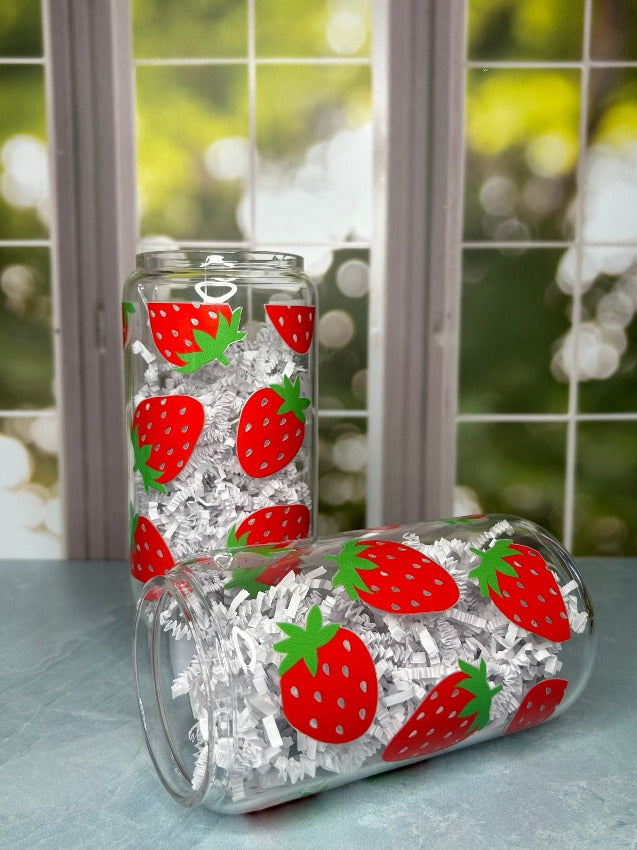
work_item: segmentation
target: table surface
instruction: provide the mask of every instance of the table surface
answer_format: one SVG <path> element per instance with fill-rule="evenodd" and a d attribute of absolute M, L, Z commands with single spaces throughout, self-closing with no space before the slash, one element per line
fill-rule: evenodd
<path fill-rule="evenodd" d="M 134 607 L 125 562 L 0 562 L 3 616 L 0 622 L 0 848 L 260 848 L 406 848 L 604 848 L 637 847 L 637 617 L 637 559 L 589 559 L 578 561 L 594 602 L 598 624 L 598 653 L 591 681 L 578 702 L 560 718 L 525 732 L 481 744 L 252 815 L 218 815 L 206 809 L 185 810 L 164 791 L 152 767 L 142 735 L 132 679 L 131 630 Z"/>

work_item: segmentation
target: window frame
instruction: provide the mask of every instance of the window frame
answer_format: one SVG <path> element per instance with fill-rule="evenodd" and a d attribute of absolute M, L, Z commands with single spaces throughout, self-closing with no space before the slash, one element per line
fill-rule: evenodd
<path fill-rule="evenodd" d="M 374 0 L 372 66 L 374 114 L 374 212 L 370 290 L 368 440 L 367 524 L 415 521 L 452 513 L 455 472 L 455 433 L 462 193 L 464 2 L 440 3 L 433 0 Z M 134 92 L 130 3 L 113 0 L 88 4 L 81 0 L 43 0 L 53 186 L 57 186 L 52 228 L 52 270 L 57 303 L 55 333 L 63 429 L 60 470 L 67 556 L 72 559 L 124 558 L 127 552 L 127 479 L 120 304 L 122 282 L 134 267 L 137 230 L 135 187 Z"/>

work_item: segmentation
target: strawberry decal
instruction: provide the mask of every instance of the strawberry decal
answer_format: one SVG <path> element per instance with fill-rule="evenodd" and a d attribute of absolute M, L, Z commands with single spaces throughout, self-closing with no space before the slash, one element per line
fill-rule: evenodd
<path fill-rule="evenodd" d="M 325 557 L 338 563 L 338 570 L 332 579 L 334 587 L 342 585 L 352 600 L 359 599 L 371 606 L 391 613 L 412 614 L 444 610 L 454 605 L 459 597 L 459 589 L 454 579 L 443 567 L 414 548 L 400 542 L 381 540 L 346 541 L 339 555 Z"/>
<path fill-rule="evenodd" d="M 543 722 L 552 715 L 562 700 L 568 684 L 567 680 L 560 678 L 552 678 L 536 683 L 525 695 L 512 720 L 504 731 L 505 735 L 524 730 Z"/>
<path fill-rule="evenodd" d="M 242 309 L 238 308 L 232 311 L 229 305 L 221 303 L 169 302 L 153 302 L 148 305 L 149 324 L 156 346 L 164 358 L 175 366 L 178 372 L 193 373 L 206 364 L 216 360 L 224 366 L 230 364 L 225 349 L 247 336 L 245 332 L 239 330 Z"/>
<path fill-rule="evenodd" d="M 141 474 L 146 492 L 150 492 L 151 488 L 166 493 L 165 483 L 173 479 L 180 474 L 190 457 L 204 424 L 204 408 L 197 399 L 184 395 L 151 397 L 139 403 L 134 413 L 131 437 L 134 453 L 134 470 Z"/>
<path fill-rule="evenodd" d="M 323 625 L 321 611 L 317 604 L 309 610 L 305 627 L 290 623 L 277 624 L 288 637 L 274 645 L 274 650 L 286 654 L 279 668 L 283 713 L 293 727 L 316 740 L 328 743 L 344 743 L 355 740 L 364 734 L 372 723 L 377 705 L 378 689 L 375 668 L 367 647 L 355 633 L 337 624 Z"/>
<path fill-rule="evenodd" d="M 155 525 L 147 517 L 134 514 L 131 508 L 130 541 L 130 556 L 131 574 L 141 582 L 145 582 L 154 576 L 162 575 L 174 566 L 175 562 L 169 549 Z"/>
<path fill-rule="evenodd" d="M 564 602 L 554 575 L 550 570 L 541 554 L 528 546 L 507 540 L 499 540 L 485 552 L 472 548 L 472 552 L 479 556 L 480 564 L 469 573 L 469 577 L 477 578 L 483 596 L 489 596 L 498 609 L 515 624 L 533 633 L 552 641 L 561 642 L 570 639 L 570 626 Z"/>
<path fill-rule="evenodd" d="M 487 681 L 486 663 L 482 659 L 478 668 L 461 659 L 457 659 L 460 671 L 445 676 L 424 699 L 414 713 L 388 744 L 382 755 L 382 760 L 390 762 L 428 756 L 456 745 L 487 725 L 490 718 L 490 710 L 493 697 L 502 689 L 502 684 L 491 688 Z"/>
<path fill-rule="evenodd" d="M 278 552 L 283 553 L 278 559 L 273 560 L 264 567 L 243 567 L 233 570 L 232 579 L 224 587 L 229 589 L 235 587 L 247 590 L 251 598 L 256 598 L 259 592 L 266 592 L 272 587 L 278 584 L 291 572 L 299 575 L 301 560 L 299 550 L 291 550 L 279 549 Z"/>
<path fill-rule="evenodd" d="M 315 307 L 311 306 L 287 304 L 269 304 L 265 306 L 265 311 L 279 335 L 292 350 L 300 354 L 305 354 L 309 350 L 313 337 L 315 317 Z"/>
<path fill-rule="evenodd" d="M 125 347 L 128 341 L 129 335 L 129 316 L 136 312 L 133 303 L 124 300 L 121 305 L 122 317 L 123 347 Z"/>
<path fill-rule="evenodd" d="M 259 547 L 264 554 L 268 554 L 284 546 L 289 542 L 307 537 L 309 533 L 310 519 L 310 510 L 303 504 L 297 504 L 266 507 L 256 511 L 241 522 L 238 527 L 233 526 L 228 534 L 227 544 L 228 548 L 251 547 Z"/>
<path fill-rule="evenodd" d="M 238 459 L 245 472 L 250 476 L 256 478 L 266 477 L 282 469 L 296 456 L 304 440 L 306 419 L 303 410 L 310 405 L 310 400 L 301 396 L 300 377 L 293 384 L 285 375 L 282 384 L 273 384 L 266 388 L 259 389 L 248 398 L 242 409 L 239 420 L 236 445 Z"/>

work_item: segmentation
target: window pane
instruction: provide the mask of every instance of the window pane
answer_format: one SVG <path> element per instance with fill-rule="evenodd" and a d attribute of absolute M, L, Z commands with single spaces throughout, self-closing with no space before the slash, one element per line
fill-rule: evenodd
<path fill-rule="evenodd" d="M 0 67 L 0 195 L 0 239 L 28 239 L 45 237 L 48 233 L 49 193 L 48 160 L 46 141 L 44 77 L 43 68 L 38 66 L 4 65 Z"/>
<path fill-rule="evenodd" d="M 458 428 L 458 461 L 456 478 L 463 502 L 472 505 L 475 512 L 502 512 L 520 515 L 537 522 L 560 538 L 563 532 L 564 471 L 566 460 L 566 427 L 561 424 L 529 423 L 461 423 Z"/>
<path fill-rule="evenodd" d="M 0 251 L 0 333 L 4 354 L 0 359 L 0 410 L 45 408 L 54 404 L 53 387 L 53 355 L 51 321 L 51 293 L 48 249 L 2 247 Z"/>
<path fill-rule="evenodd" d="M 537 239 L 558 240 L 568 238 L 572 233 L 571 204 L 575 191 L 575 168 L 578 154 L 579 72 L 568 70 L 531 70 L 482 69 L 467 71 L 466 126 L 467 139 L 464 236 L 468 240 L 522 241 Z"/>
<path fill-rule="evenodd" d="M 637 551 L 637 527 L 635 523 L 637 512 L 637 422 L 585 422 L 578 425 L 578 459 L 576 485 L 576 532 L 574 550 L 575 555 L 634 555 Z"/>
<path fill-rule="evenodd" d="M 367 424 L 365 418 L 336 419 L 324 417 L 320 419 L 319 432 L 319 534 L 329 534 L 344 530 L 364 528 L 366 524 L 365 513 L 367 457 Z"/>
<path fill-rule="evenodd" d="M 460 388 L 459 405 L 461 413 L 497 413 L 566 412 L 568 396 L 567 378 L 554 370 L 552 361 L 555 344 L 568 330 L 567 299 L 554 282 L 561 253 L 555 250 L 534 248 L 523 253 L 506 254 L 493 250 L 465 250 L 464 255 L 463 285 L 461 311 L 460 368 Z"/>
<path fill-rule="evenodd" d="M 494 60 L 568 60 L 580 58 L 582 48 L 584 13 L 584 0 L 491 0 L 468 0 L 468 57 L 473 60 L 489 59 Z"/>
<path fill-rule="evenodd" d="M 216 66 L 179 68 L 139 67 L 137 73 L 138 138 L 138 176 L 141 212 L 141 233 L 145 236 L 160 234 L 186 240 L 233 240 L 242 237 L 235 218 L 247 169 L 247 72 L 245 67 Z"/>
<path fill-rule="evenodd" d="M 0 17 L 0 56 L 7 57 L 20 57 L 37 58 L 43 56 L 41 16 L 41 0 L 15 0 L 11 2 L 5 0 Z"/>
<path fill-rule="evenodd" d="M 333 55 L 338 56 L 354 56 L 369 55 L 371 38 L 371 0 L 315 0 L 311 4 L 306 0 L 256 0 L 255 5 L 257 57 L 303 57 Z"/>
<path fill-rule="evenodd" d="M 132 0 L 134 55 L 137 59 L 145 58 L 212 57 L 219 58 L 247 56 L 247 0 L 152 0 Z"/>
<path fill-rule="evenodd" d="M 370 116 L 371 84 L 368 67 L 267 66 L 259 69 L 257 77 L 257 145 L 260 159 L 256 201 L 256 239 L 263 244 L 285 241 L 323 243 L 370 239 L 371 232 L 371 131 Z M 241 218 L 244 233 L 249 231 L 248 210 L 244 209 Z"/>
<path fill-rule="evenodd" d="M 581 261 L 582 275 L 581 318 L 577 333 L 572 329 L 558 341 L 554 356 L 554 365 L 564 378 L 573 375 L 580 381 L 578 397 L 580 413 L 636 412 L 637 410 L 637 276 L 637 248 L 616 247 L 598 248 L 584 247 Z M 560 284 L 567 292 L 572 291 L 573 281 L 570 274 L 577 262 L 574 250 L 570 249 L 563 258 L 559 275 Z"/>
<path fill-rule="evenodd" d="M 58 486 L 58 461 L 57 457 L 58 429 L 56 416 L 46 413 L 35 417 L 15 417 L 0 419 L 0 513 L 3 519 L 0 541 L 0 558 L 61 558 L 61 525 Z"/>
<path fill-rule="evenodd" d="M 635 242 L 633 254 L 637 254 L 637 69 L 606 68 L 591 71 L 589 104 L 590 148 L 587 154 L 584 190 L 584 240 L 590 242 Z"/>
<path fill-rule="evenodd" d="M 633 61 L 637 55 L 637 7 L 634 0 L 614 0 L 610 2 L 606 0 L 592 0 L 591 57 L 595 60 L 628 60 Z"/>

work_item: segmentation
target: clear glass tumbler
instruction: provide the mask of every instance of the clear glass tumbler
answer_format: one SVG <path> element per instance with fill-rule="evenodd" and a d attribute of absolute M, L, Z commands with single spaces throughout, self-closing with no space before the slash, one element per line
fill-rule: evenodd
<path fill-rule="evenodd" d="M 488 739 L 520 731 L 557 716 L 576 700 L 589 677 L 594 655 L 594 619 L 590 600 L 572 558 L 552 536 L 530 521 L 501 515 L 450 519 L 410 526 L 354 532 L 291 545 L 273 555 L 249 549 L 219 552 L 206 559 L 185 563 L 146 584 L 138 605 L 134 642 L 136 682 L 143 726 L 151 757 L 165 788 L 186 807 L 202 803 L 221 813 L 256 810 Z"/>
<path fill-rule="evenodd" d="M 198 551 L 260 545 L 269 551 L 292 540 L 313 536 L 316 507 L 316 357 L 315 350 L 316 292 L 298 256 L 265 252 L 192 250 L 182 249 L 140 254 L 136 270 L 125 283 L 122 306 L 129 442 L 130 567 L 136 587 Z"/>

